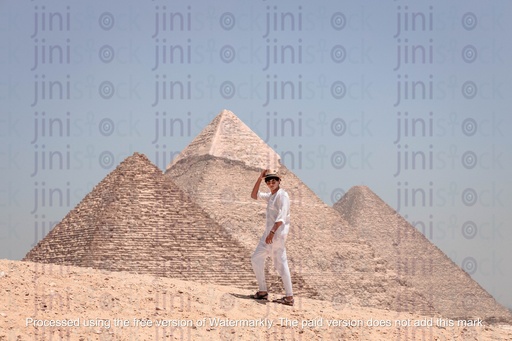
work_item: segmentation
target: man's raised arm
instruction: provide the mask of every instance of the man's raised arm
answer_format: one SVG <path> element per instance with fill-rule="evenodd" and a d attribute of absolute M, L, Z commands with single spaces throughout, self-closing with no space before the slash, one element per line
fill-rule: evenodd
<path fill-rule="evenodd" d="M 255 184 L 252 190 L 251 194 L 251 198 L 253 199 L 257 199 L 258 189 L 259 191 L 260 184 L 267 172 L 266 168 L 265 170 L 262 171 Z"/>

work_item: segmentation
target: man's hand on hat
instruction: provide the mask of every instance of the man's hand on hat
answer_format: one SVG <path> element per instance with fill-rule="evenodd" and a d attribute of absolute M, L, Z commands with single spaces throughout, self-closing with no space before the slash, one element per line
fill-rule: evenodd
<path fill-rule="evenodd" d="M 264 178 L 268 171 L 268 169 L 263 169 L 265 170 L 262 170 L 260 177 L 262 179 Z"/>

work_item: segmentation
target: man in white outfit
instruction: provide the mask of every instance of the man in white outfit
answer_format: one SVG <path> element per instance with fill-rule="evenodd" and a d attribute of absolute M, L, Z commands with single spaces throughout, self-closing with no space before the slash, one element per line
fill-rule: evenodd
<path fill-rule="evenodd" d="M 266 228 L 251 258 L 252 265 L 258 282 L 259 290 L 252 298 L 259 299 L 268 299 L 268 294 L 265 277 L 264 269 L 265 259 L 270 255 L 275 267 L 282 279 L 285 290 L 286 296 L 280 299 L 274 300 L 274 302 L 292 306 L 294 304 L 291 278 L 287 260 L 285 245 L 287 235 L 289 231 L 290 221 L 290 204 L 289 197 L 286 191 L 280 188 L 280 177 L 276 170 L 263 170 L 256 182 L 251 193 L 251 198 L 256 199 L 262 199 L 267 201 L 266 218 Z M 260 192 L 259 188 L 263 178 L 271 192 Z"/>

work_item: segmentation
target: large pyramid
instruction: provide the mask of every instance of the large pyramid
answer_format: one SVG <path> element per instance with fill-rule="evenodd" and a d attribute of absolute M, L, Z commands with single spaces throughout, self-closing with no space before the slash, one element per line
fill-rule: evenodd
<path fill-rule="evenodd" d="M 221 114 L 217 115 L 209 125 L 204 128 L 198 136 L 168 165 L 167 170 L 173 164 L 190 157 L 210 156 L 227 159 L 234 161 L 240 161 L 249 166 L 254 167 L 260 167 L 265 164 L 269 168 L 274 169 L 278 168 L 280 164 L 280 158 L 278 154 L 262 140 L 246 125 L 230 111 L 224 110 Z M 247 152 L 249 146 L 252 150 L 251 154 Z"/>
<path fill-rule="evenodd" d="M 282 186 L 289 193 L 291 202 L 291 227 L 286 246 L 292 275 L 316 290 L 311 292 L 304 290 L 304 295 L 328 300 L 340 305 L 352 304 L 385 308 L 393 310 L 404 310 L 430 313 L 435 312 L 427 296 L 417 291 L 411 284 L 399 278 L 385 260 L 377 257 L 371 245 L 351 232 L 348 223 L 331 207 L 322 202 L 303 182 L 284 166 L 279 165 L 283 178 Z M 166 174 L 217 222 L 226 229 L 246 248 L 253 250 L 263 232 L 265 219 L 265 203 L 249 198 L 252 188 L 262 169 L 273 167 L 279 156 L 230 111 L 224 110 L 203 130 L 167 168 Z M 268 191 L 263 183 L 261 190 Z"/>
<path fill-rule="evenodd" d="M 58 225 L 25 256 L 24 260 L 39 262 L 90 267 L 112 271 L 127 271 L 204 282 L 254 288 L 256 283 L 250 263 L 250 251 L 229 235 L 225 229 L 214 221 L 166 176 L 142 154 L 135 153 L 124 161 L 98 184 Z"/>
<path fill-rule="evenodd" d="M 387 266 L 395 271 L 401 280 L 405 280 L 422 293 L 429 293 L 429 300 L 437 311 L 444 315 L 452 318 L 477 316 L 490 321 L 511 321 L 511 314 L 506 308 L 502 306 L 465 272 L 455 264 L 423 235 L 367 187 L 358 186 L 352 188 L 333 206 L 360 236 L 370 243 L 374 250 L 376 255 L 386 261 Z"/>

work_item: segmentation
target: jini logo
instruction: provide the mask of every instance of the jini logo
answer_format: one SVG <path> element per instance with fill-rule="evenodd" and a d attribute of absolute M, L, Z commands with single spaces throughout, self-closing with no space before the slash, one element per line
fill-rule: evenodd
<path fill-rule="evenodd" d="M 47 150 L 44 144 L 40 147 L 37 143 L 34 147 L 34 170 L 30 176 L 33 177 L 37 176 L 40 170 L 70 170 L 71 157 L 70 144 L 66 145 L 65 151 L 59 150 Z"/>
<path fill-rule="evenodd" d="M 33 140 L 29 143 L 34 144 L 38 142 L 39 138 L 54 137 L 70 137 L 71 116 L 70 112 L 67 112 L 65 118 L 60 118 L 56 117 L 50 118 L 46 118 L 46 111 L 38 112 L 36 111 L 34 114 L 34 129 Z"/>
<path fill-rule="evenodd" d="M 272 40 L 268 39 L 267 38 L 266 43 L 267 43 L 265 51 L 266 51 L 266 62 L 263 71 L 267 71 L 272 63 L 274 65 L 279 64 L 302 64 L 303 46 L 302 39 L 298 39 L 297 44 L 280 44 L 277 38 Z"/>
<path fill-rule="evenodd" d="M 433 94 L 433 74 L 429 75 L 428 80 L 409 80 L 409 75 L 405 74 L 402 78 L 402 75 L 398 74 L 397 76 L 396 91 L 397 96 L 396 101 L 394 105 L 395 107 L 401 104 L 402 99 L 405 100 L 433 100 L 434 95 Z"/>
<path fill-rule="evenodd" d="M 191 31 L 192 24 L 191 15 L 191 6 L 188 6 L 186 12 L 182 12 L 176 11 L 170 12 L 167 10 L 167 6 L 155 6 L 155 14 L 154 21 L 155 25 L 154 32 L 151 38 L 155 38 L 159 36 L 161 32 L 186 31 Z"/>
<path fill-rule="evenodd" d="M 71 86 L 70 75 L 66 75 L 66 80 L 47 80 L 45 73 L 40 76 L 37 73 L 34 77 L 34 97 L 33 101 L 31 105 L 33 107 L 37 105 L 40 100 L 69 100 L 71 97 Z"/>
<path fill-rule="evenodd" d="M 434 156 L 433 145 L 428 145 L 428 150 L 420 149 L 414 150 L 410 149 L 407 144 L 402 147 L 399 143 L 397 146 L 397 158 L 396 171 L 393 176 L 395 177 L 399 176 L 402 170 L 406 171 L 409 170 L 434 170 Z"/>
<path fill-rule="evenodd" d="M 397 8 L 397 19 L 396 26 L 397 30 L 393 38 L 397 38 L 401 36 L 402 32 L 433 31 L 434 23 L 433 6 L 429 6 L 429 10 L 425 12 L 423 11 L 410 11 L 408 6 L 403 7 L 399 6 Z"/>
<path fill-rule="evenodd" d="M 165 38 L 161 40 L 157 39 L 155 41 L 155 62 L 152 71 L 157 70 L 160 66 L 160 64 L 191 64 L 192 52 L 192 46 L 191 39 L 187 39 L 187 44 L 168 44 Z"/>
<path fill-rule="evenodd" d="M 45 181 L 40 183 L 36 181 L 34 184 L 34 205 L 33 210 L 29 213 L 33 214 L 38 212 L 39 207 L 43 208 L 50 207 L 70 207 L 71 203 L 71 197 L 70 182 L 67 182 L 65 188 L 55 187 L 48 187 Z"/>
<path fill-rule="evenodd" d="M 192 97 L 192 86 L 191 75 L 188 75 L 186 81 L 176 80 L 167 80 L 167 75 L 163 74 L 160 80 L 160 75 L 155 75 L 155 96 L 154 101 L 152 105 L 154 107 L 158 105 L 160 101 L 160 99 L 165 100 L 190 100 Z"/>
<path fill-rule="evenodd" d="M 279 11 L 277 6 L 267 6 L 265 33 L 262 38 L 267 38 L 272 32 L 287 31 L 302 31 L 302 7 L 299 5 L 297 13 L 287 12 L 283 12 Z"/>
<path fill-rule="evenodd" d="M 186 118 L 174 117 L 167 117 L 167 112 L 163 111 L 164 112 L 155 112 L 155 130 L 154 139 L 151 144 L 159 143 L 160 137 L 165 138 L 177 136 L 191 136 L 191 129 L 192 125 L 191 118 L 191 112 L 187 113 Z"/>
<path fill-rule="evenodd" d="M 65 11 L 47 11 L 45 6 L 35 6 L 34 11 L 34 31 L 30 38 L 35 38 L 41 32 L 70 31 L 71 27 L 71 23 L 70 6 L 67 6 Z"/>
<path fill-rule="evenodd" d="M 397 184 L 397 210 L 399 213 L 401 209 L 405 207 L 433 207 L 434 193 L 433 182 L 429 182 L 428 188 L 418 187 L 410 187 L 408 182 L 403 183 L 399 182 Z"/>
<path fill-rule="evenodd" d="M 402 138 L 417 137 L 434 137 L 434 125 L 433 112 L 429 112 L 428 118 L 418 117 L 409 117 L 409 113 L 407 111 L 403 113 L 403 118 L 401 112 L 397 112 L 397 136 L 394 145 L 400 142 Z"/>
<path fill-rule="evenodd" d="M 71 59 L 70 44 L 70 39 L 66 39 L 66 44 L 48 44 L 45 39 L 34 39 L 34 61 L 31 70 L 32 71 L 36 70 L 40 64 L 70 64 Z"/>
<path fill-rule="evenodd" d="M 397 71 L 401 68 L 402 64 L 433 64 L 434 54 L 433 39 L 429 39 L 429 44 L 410 44 L 408 39 L 405 39 L 402 43 L 401 39 L 397 39 L 397 63 L 393 71 Z"/>

